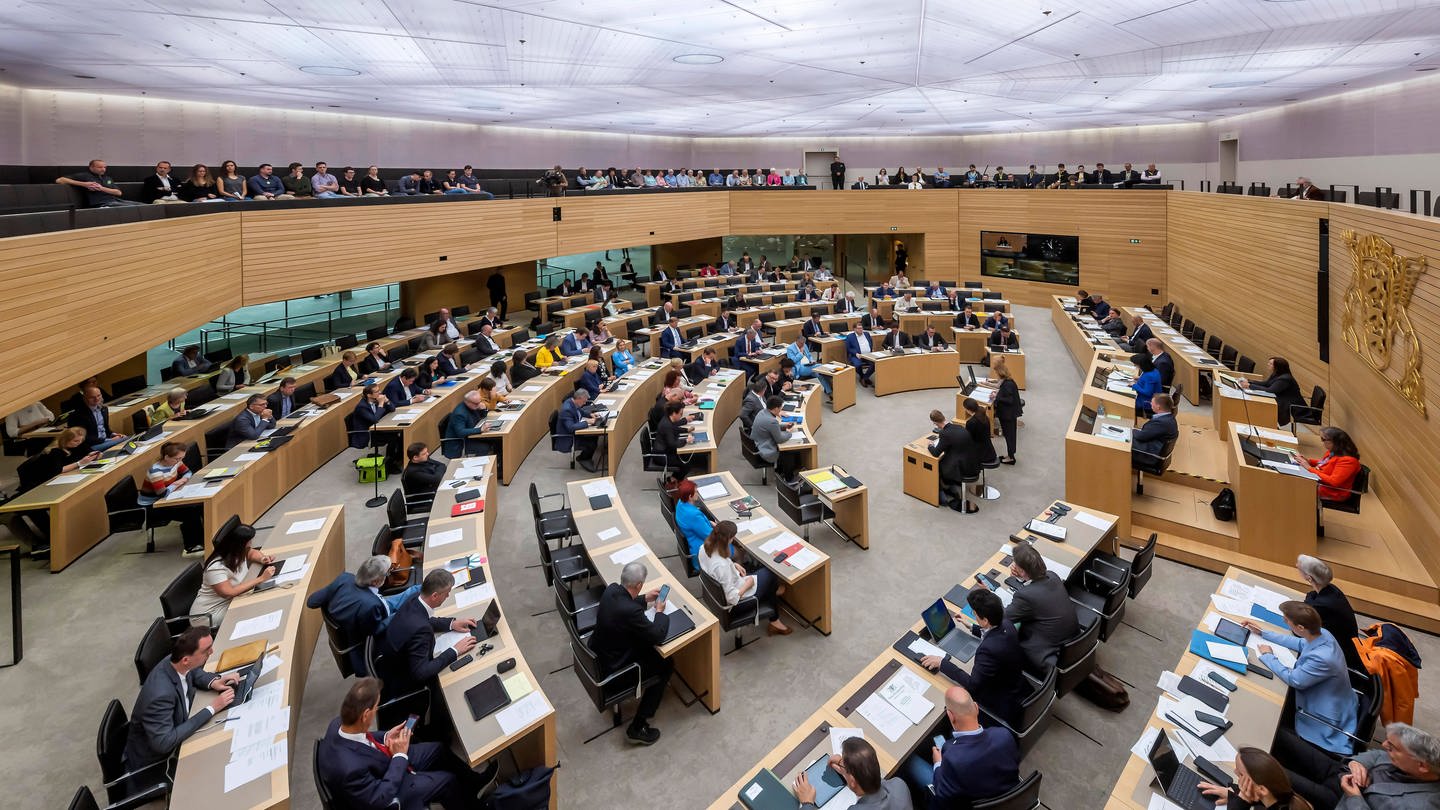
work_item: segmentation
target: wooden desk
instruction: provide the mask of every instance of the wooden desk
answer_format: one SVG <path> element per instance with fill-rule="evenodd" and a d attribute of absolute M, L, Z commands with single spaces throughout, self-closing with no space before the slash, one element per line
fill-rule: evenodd
<path fill-rule="evenodd" d="M 651 356 L 660 356 L 661 348 L 659 341 L 661 333 L 669 327 L 669 323 L 637 328 L 630 330 L 636 335 L 644 335 L 650 338 L 649 351 Z M 679 319 L 678 326 L 682 339 L 686 339 L 687 334 L 693 330 L 699 330 L 702 334 L 715 319 L 711 317 L 694 315 Z"/>
<path fill-rule="evenodd" d="M 1134 392 L 1128 383 L 1117 383 L 1113 390 L 1109 387 L 1109 375 L 1117 371 L 1132 378 L 1138 374 L 1138 369 L 1128 364 L 1106 359 L 1108 354 L 1095 352 L 1088 368 L 1082 371 L 1081 404 L 1096 411 L 1102 404 L 1107 414 L 1128 419 L 1133 422 L 1136 414 L 1136 401 Z M 1097 377 L 1105 384 L 1096 384 Z"/>
<path fill-rule="evenodd" d="M 843 355 L 844 340 L 839 343 L 842 354 L 841 360 L 828 362 L 814 367 L 817 373 L 828 378 L 831 382 L 832 394 L 830 406 L 832 412 L 838 412 L 854 405 L 856 401 L 857 376 L 854 367 L 844 362 Z"/>
<path fill-rule="evenodd" d="M 607 583 L 618 582 L 624 563 L 617 562 L 612 555 L 637 545 L 644 551 L 636 560 L 646 565 L 648 577 L 643 587 L 647 590 L 670 584 L 670 601 L 689 615 L 695 625 L 694 629 L 656 648 L 659 654 L 674 661 L 676 674 L 712 714 L 721 709 L 719 624 L 702 602 L 668 571 L 637 529 L 621 501 L 614 479 L 606 477 L 570 482 L 566 486 L 567 502 L 574 516 L 578 535 L 601 580 Z M 608 493 L 611 505 L 601 511 L 590 508 L 587 487 L 591 493 Z M 601 533 L 607 534 L 607 540 L 599 539 Z M 618 535 L 608 534 L 615 529 L 620 530 Z"/>
<path fill-rule="evenodd" d="M 653 315 L 655 311 L 648 309 L 640 310 L 620 313 L 602 318 L 601 323 L 605 325 L 610 334 L 618 340 L 628 339 L 630 327 L 637 323 L 645 325 Z"/>
<path fill-rule="evenodd" d="M 1216 381 L 1212 389 L 1212 417 L 1215 430 L 1221 441 L 1228 441 L 1231 433 L 1230 427 L 1232 423 L 1255 425 L 1273 428 L 1278 424 L 1278 410 L 1276 397 L 1263 392 L 1251 392 Z"/>
<path fill-rule="evenodd" d="M 1118 515 L 1120 536 L 1127 538 L 1131 536 L 1133 478 L 1129 432 L 1134 417 L 1112 416 L 1096 421 L 1096 432 L 1105 424 L 1126 428 L 1123 437 L 1108 438 L 1103 435 L 1094 435 L 1080 422 L 1081 410 L 1087 406 L 1083 399 L 1076 403 L 1067 429 L 1065 441 L 1065 497 L 1069 501 Z"/>
<path fill-rule="evenodd" d="M 773 369 L 778 369 L 781 361 L 786 355 L 784 344 L 763 349 L 758 353 L 737 358 L 737 363 L 749 369 L 747 376 L 751 377 L 766 374 Z"/>
<path fill-rule="evenodd" d="M 861 356 L 874 364 L 873 389 L 876 396 L 925 389 L 955 387 L 959 366 L 958 356 L 953 348 L 940 351 L 928 351 L 920 349 L 907 349 L 903 355 L 895 355 L 885 351 L 876 351 Z"/>
<path fill-rule="evenodd" d="M 827 473 L 836 476 L 849 474 L 843 469 L 832 466 L 828 468 L 803 470 L 801 474 L 811 486 L 812 491 L 834 514 L 834 529 L 863 549 L 868 550 L 868 487 L 862 483 L 857 487 L 845 487 L 828 493 L 814 485 L 813 476 Z"/>
<path fill-rule="evenodd" d="M 698 473 L 716 471 L 716 453 L 725 432 L 738 416 L 745 390 L 745 375 L 737 369 L 722 368 L 715 374 L 692 389 L 702 403 L 708 400 L 714 402 L 714 407 L 702 409 L 699 405 L 687 407 L 685 412 L 690 419 L 697 413 L 703 418 L 690 424 L 692 437 L 697 433 L 706 434 L 706 440 L 687 443 L 682 454 L 690 461 L 689 475 L 693 476 Z"/>
<path fill-rule="evenodd" d="M 741 777 L 709 805 L 709 810 L 743 810 L 744 805 L 738 800 L 742 789 L 763 770 L 770 769 L 784 786 L 791 786 L 800 772 L 821 757 L 828 757 L 831 753 L 829 734 L 831 727 L 852 727 L 848 721 L 843 721 L 826 708 L 822 708 L 813 713 L 773 749 L 766 754 Z"/>
<path fill-rule="evenodd" d="M 289 709 L 289 728 L 273 742 L 287 744 L 290 763 L 309 756 L 309 740 L 303 741 L 295 734 L 315 646 L 322 628 L 321 612 L 305 608 L 306 595 L 336 578 L 344 566 L 344 522 L 342 505 L 285 513 L 265 539 L 264 551 L 280 559 L 306 554 L 305 572 L 292 587 L 277 587 L 261 593 L 249 592 L 232 600 L 215 638 L 212 666 L 227 649 L 262 638 L 269 642 L 280 665 L 257 680 L 257 689 L 283 682 L 280 705 Z M 291 773 L 287 765 L 225 793 L 224 772 L 230 758 L 233 730 L 216 721 L 208 723 L 180 746 L 170 804 L 176 807 L 201 807 L 225 810 L 290 807 Z M 238 623 L 279 611 L 279 628 L 237 638 L 232 633 Z M 206 707 L 215 694 L 201 690 L 193 697 L 192 714 Z M 291 533 L 298 522 L 322 520 L 322 527 Z M 237 709 L 233 708 L 221 713 L 221 720 Z M 338 713 L 338 694 L 334 710 Z"/>
<path fill-rule="evenodd" d="M 729 471 L 691 479 L 699 489 L 719 485 L 724 491 L 701 497 L 705 507 L 716 520 L 731 520 L 737 527 L 736 541 L 752 559 L 772 571 L 778 580 L 786 586 L 786 593 L 778 599 L 804 622 L 828 637 L 832 631 L 831 590 L 831 558 L 817 547 L 787 529 L 782 520 L 758 505 L 751 509 L 748 518 L 740 518 L 731 503 L 751 496 Z M 775 563 L 774 554 L 797 543 L 815 554 L 818 559 L 803 570 L 798 570 L 788 562 Z"/>
<path fill-rule="evenodd" d="M 445 668 L 438 677 L 440 689 L 436 698 L 443 701 L 469 765 L 475 768 L 508 750 L 521 770 L 542 765 L 554 766 L 559 761 L 555 710 L 541 688 L 541 678 L 528 666 L 501 603 L 501 618 L 496 633 L 485 641 L 495 648 L 482 656 L 474 649 L 475 660 L 456 671 Z M 496 480 L 493 463 L 481 464 L 481 459 L 458 459 L 448 462 L 446 479 L 437 491 L 430 511 L 425 568 L 427 572 L 468 555 L 479 555 L 487 584 L 468 589 L 457 587 L 435 613 L 442 616 L 479 619 L 498 597 L 488 556 L 488 538 L 496 517 Z M 516 667 L 501 678 L 524 677 L 533 691 L 496 713 L 475 721 L 463 693 L 495 674 L 498 663 L 513 658 Z M 480 486 L 486 506 L 481 514 L 450 518 L 457 490 L 449 483 L 467 479 L 465 486 Z M 558 781 L 551 780 L 551 809 L 558 808 Z M 534 715 L 525 721 L 519 717 L 526 708 L 534 708 Z M 479 482 L 473 480 L 476 469 L 484 469 Z M 528 701 L 523 709 L 515 707 Z M 437 546 L 435 540 L 447 540 Z"/>
<path fill-rule="evenodd" d="M 1129 355 L 1128 344 L 1124 344 L 1107 333 L 1091 315 L 1080 313 L 1076 299 L 1066 296 L 1051 296 L 1051 320 L 1077 365 L 1083 370 L 1088 367 L 1096 352 L 1103 351 Z"/>
<path fill-rule="evenodd" d="M 929 452 L 929 443 L 933 437 L 933 433 L 928 433 L 902 446 L 902 476 L 904 493 L 936 507 L 940 506 L 939 493 L 940 480 L 939 473 L 939 458 Z"/>
<path fill-rule="evenodd" d="M 702 356 L 705 350 L 713 348 L 716 353 L 717 361 L 724 361 L 728 359 L 741 333 L 731 332 L 721 332 L 702 336 L 694 341 L 692 345 L 680 347 L 686 363 L 692 362 Z"/>
<path fill-rule="evenodd" d="M 1268 750 L 1281 720 L 1287 691 L 1284 682 L 1222 669 L 1222 673 L 1238 686 L 1232 694 L 1225 716 L 1235 724 L 1224 736 L 1234 747 L 1253 746 Z M 1105 805 L 1108 810 L 1146 810 L 1155 791 L 1151 786 L 1155 775 L 1146 758 L 1131 753 Z M 1232 566 L 1214 593 L 1221 594 L 1231 582 L 1251 587 L 1259 586 L 1294 600 L 1303 599 L 1298 591 L 1279 585 Z M 1172 671 L 1181 675 L 1191 674 L 1197 667 L 1209 663 L 1186 649 Z M 1145 730 L 1163 729 L 1174 735 L 1182 734 L 1175 725 L 1163 719 L 1152 708 Z M 1209 601 L 1200 606 L 1195 629 L 1206 629 L 1203 618 L 1207 613 L 1218 612 Z M 1217 762 L 1219 766 L 1234 774 L 1232 762 Z M 1220 613 L 1236 621 L 1252 617 Z M 1265 627 L 1279 631 L 1285 629 L 1253 619 Z"/>
<path fill-rule="evenodd" d="M 591 303 L 580 306 L 559 310 L 553 314 L 560 316 L 562 327 L 577 329 L 583 327 L 588 321 L 602 318 L 604 314 L 603 304 Z M 618 311 L 629 311 L 633 306 L 633 302 L 620 298 L 613 298 L 613 307 Z"/>
<path fill-rule="evenodd" d="M 615 414 L 603 428 L 587 428 L 577 431 L 577 435 L 603 436 L 607 438 L 605 455 L 608 475 L 615 476 L 625 452 L 635 435 L 646 421 L 650 409 L 661 391 L 669 361 L 652 358 L 635 366 L 615 379 L 615 387 L 609 391 L 603 391 L 594 403 Z"/>
<path fill-rule="evenodd" d="M 1020 389 L 1026 389 L 1025 374 L 1025 355 L 1023 349 L 1019 349 L 1002 352 L 995 352 L 987 349 L 987 356 L 992 364 L 995 357 L 1000 356 L 1005 358 L 1006 365 L 1011 374 L 1012 378 Z"/>
<path fill-rule="evenodd" d="M 524 403 L 519 410 L 488 415 L 487 420 L 500 422 L 496 429 L 482 432 L 479 437 L 500 442 L 500 482 L 508 486 L 532 449 L 548 434 L 550 417 L 563 403 L 573 389 L 573 376 L 582 371 L 587 357 L 583 355 L 568 359 L 564 364 L 558 362 L 543 373 L 515 389 L 508 395 L 510 401 Z M 558 369 L 558 374 L 548 373 Z"/>
<path fill-rule="evenodd" d="M 982 329 L 964 329 L 955 327 L 952 325 L 948 327 L 951 337 L 951 343 L 959 356 L 959 363 L 964 364 L 972 364 L 979 363 L 988 356 L 988 341 L 990 332 Z"/>
<path fill-rule="evenodd" d="M 593 303 L 595 294 L 588 292 L 571 294 L 567 296 L 548 296 L 533 300 L 539 309 L 539 317 L 542 322 L 550 321 L 552 315 L 563 309 L 573 308 Z"/>
<path fill-rule="evenodd" d="M 791 440 L 778 446 L 781 454 L 794 453 L 800 457 L 793 469 L 811 469 L 818 466 L 818 445 L 813 434 L 821 426 L 823 410 L 820 404 L 823 397 L 819 383 L 805 382 L 795 382 L 791 390 L 802 398 L 798 403 L 787 401 L 782 412 L 781 429 L 791 432 Z M 798 417 L 802 420 L 797 424 L 784 422 L 783 417 Z"/>
<path fill-rule="evenodd" d="M 1241 451 L 1241 435 L 1232 431 L 1228 464 L 1230 484 L 1234 488 L 1240 553 L 1283 564 L 1292 564 L 1298 554 L 1315 555 L 1317 543 L 1317 486 L 1314 480 L 1282 473 L 1263 467 Z"/>
<path fill-rule="evenodd" d="M 1199 380 L 1202 375 L 1209 375 L 1218 370 L 1224 370 L 1224 366 L 1153 313 L 1142 308 L 1126 307 L 1123 311 L 1127 317 L 1139 316 L 1149 325 L 1155 338 L 1159 339 L 1174 362 L 1175 374 L 1172 384 L 1183 385 L 1182 394 L 1185 399 L 1193 404 L 1199 404 Z"/>

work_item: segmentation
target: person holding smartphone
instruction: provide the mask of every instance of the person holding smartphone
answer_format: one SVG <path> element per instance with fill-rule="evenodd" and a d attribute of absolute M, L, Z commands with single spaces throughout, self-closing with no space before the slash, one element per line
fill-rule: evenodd
<path fill-rule="evenodd" d="M 967 690 L 960 686 L 954 686 L 945 691 L 946 715 L 952 730 L 948 739 L 939 736 L 928 757 L 917 752 L 904 766 L 905 780 L 922 795 L 929 794 L 933 784 L 932 804 L 937 807 L 968 806 L 971 801 L 1002 795 L 1019 783 L 1019 751 L 1014 736 L 1004 727 L 981 727 L 979 720 L 979 708 Z"/>
<path fill-rule="evenodd" d="M 648 725 L 663 697 L 673 670 L 673 663 L 660 655 L 656 648 L 668 636 L 669 618 L 665 611 L 665 599 L 661 589 L 641 593 L 649 571 L 642 562 L 630 562 L 622 570 L 619 582 L 611 582 L 602 594 L 597 608 L 596 627 L 588 642 L 602 671 L 606 676 L 639 664 L 641 681 L 656 677 L 657 681 L 643 690 L 635 716 L 626 732 L 627 739 L 634 744 L 651 745 L 660 739 L 660 731 Z M 647 608 L 653 604 L 654 617 L 647 616 Z"/>

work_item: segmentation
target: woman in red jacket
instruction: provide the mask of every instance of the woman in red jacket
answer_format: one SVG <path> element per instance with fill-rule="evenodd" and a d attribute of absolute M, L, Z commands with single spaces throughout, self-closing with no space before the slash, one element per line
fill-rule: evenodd
<path fill-rule="evenodd" d="M 1303 459 L 1307 468 L 1319 477 L 1319 498 L 1332 501 L 1344 501 L 1350 497 L 1355 478 L 1361 467 L 1358 450 L 1352 439 L 1343 430 L 1333 427 L 1326 427 L 1321 430 L 1321 438 L 1327 453 L 1319 459 Z"/>

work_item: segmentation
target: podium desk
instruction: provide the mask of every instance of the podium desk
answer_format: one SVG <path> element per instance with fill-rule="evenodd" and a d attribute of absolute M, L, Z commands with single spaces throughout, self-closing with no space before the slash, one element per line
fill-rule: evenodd
<path fill-rule="evenodd" d="M 1215 430 L 1222 441 L 1228 441 L 1231 433 L 1230 424 L 1235 423 L 1271 427 L 1276 426 L 1278 421 L 1277 399 L 1266 392 L 1251 391 L 1226 384 L 1217 377 L 1214 381 L 1212 401 L 1212 416 Z"/>
<path fill-rule="evenodd" d="M 827 362 L 814 367 L 817 374 L 825 376 L 830 380 L 832 389 L 831 412 L 838 412 L 854 405 L 856 400 L 857 375 L 853 367 L 843 361 L 844 342 L 840 341 L 841 359 Z"/>
<path fill-rule="evenodd" d="M 955 412 L 954 421 L 964 424 L 969 418 L 969 412 L 965 410 L 964 403 L 966 399 L 972 399 L 978 404 L 990 423 L 990 434 L 991 438 L 1001 436 L 1000 426 L 994 414 L 994 402 L 999 387 L 989 380 L 983 380 L 967 393 L 964 387 L 955 394 Z M 966 388 L 970 387 L 967 382 Z"/>
<path fill-rule="evenodd" d="M 958 356 L 953 348 L 937 351 L 912 348 L 905 350 L 903 354 L 894 354 L 884 350 L 863 354 L 862 358 L 874 364 L 873 389 L 876 396 L 918 390 L 954 387 L 959 368 Z"/>
<path fill-rule="evenodd" d="M 995 351 L 987 346 L 987 357 L 993 367 L 994 357 L 1004 357 L 1007 366 L 1016 385 L 1022 390 L 1026 388 L 1025 363 L 1025 357 L 1023 349 L 1011 349 L 1003 351 Z"/>
<path fill-rule="evenodd" d="M 902 446 L 902 478 L 903 492 L 935 507 L 940 506 L 939 491 L 940 481 L 938 465 L 940 459 L 929 451 L 929 444 L 933 437 L 934 433 L 928 433 Z"/>
<path fill-rule="evenodd" d="M 1287 474 L 1262 466 L 1257 459 L 1244 453 L 1240 434 L 1233 430 L 1229 440 L 1228 479 L 1235 493 L 1239 553 L 1283 564 L 1292 564 L 1299 554 L 1315 555 L 1317 546 L 1317 483 L 1313 478 Z"/>
<path fill-rule="evenodd" d="M 1117 371 L 1132 378 L 1138 373 L 1138 369 L 1128 364 L 1105 359 L 1108 355 L 1097 353 L 1090 365 L 1084 372 L 1081 399 L 1084 406 L 1097 411 L 1102 404 L 1107 414 L 1133 421 L 1136 415 L 1136 397 L 1130 383 L 1122 380 L 1111 382 L 1110 375 Z"/>
<path fill-rule="evenodd" d="M 972 364 L 979 363 L 987 357 L 988 352 L 987 345 L 990 332 L 981 328 L 967 329 L 959 328 L 950 326 L 951 342 L 959 356 L 959 362 L 965 364 Z"/>
<path fill-rule="evenodd" d="M 823 502 L 834 514 L 834 529 L 863 549 L 868 549 L 868 489 L 863 483 L 855 487 L 845 486 L 826 493 L 809 478 L 829 472 L 833 476 L 847 475 L 846 470 L 833 466 L 822 469 L 806 469 L 801 472 L 813 489 L 813 494 Z"/>
<path fill-rule="evenodd" d="M 1069 501 L 1116 515 L 1120 537 L 1131 537 L 1131 521 L 1133 481 L 1130 434 L 1133 417 L 1127 418 L 1108 415 L 1104 418 L 1094 418 L 1094 410 L 1079 400 L 1072 414 L 1065 440 L 1065 499 Z"/>

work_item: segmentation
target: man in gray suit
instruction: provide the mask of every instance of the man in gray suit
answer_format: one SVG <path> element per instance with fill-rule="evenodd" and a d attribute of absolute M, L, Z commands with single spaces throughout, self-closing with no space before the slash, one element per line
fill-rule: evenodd
<path fill-rule="evenodd" d="M 759 455 L 765 460 L 774 464 L 778 475 L 787 480 L 792 479 L 796 462 L 796 454 L 781 454 L 779 447 L 792 438 L 792 432 L 782 429 L 778 417 L 781 412 L 784 400 L 779 396 L 770 396 L 765 403 L 765 410 L 758 412 L 755 416 L 749 432 L 750 438 L 755 442 Z"/>
<path fill-rule="evenodd" d="M 236 675 L 221 676 L 202 670 L 214 647 L 208 627 L 189 627 L 175 639 L 169 660 L 158 663 L 145 679 L 130 716 L 129 733 L 124 754 L 125 768 L 132 772 L 168 759 L 186 739 L 206 724 L 214 714 L 226 708 L 234 699 L 233 686 L 239 681 Z M 218 692 L 208 705 L 194 715 L 190 714 L 191 698 L 200 688 Z"/>
<path fill-rule="evenodd" d="M 233 447 L 242 441 L 259 439 L 262 433 L 275 427 L 275 421 L 265 396 L 257 394 L 250 397 L 245 410 L 233 422 L 228 435 L 227 447 Z"/>
<path fill-rule="evenodd" d="M 742 403 L 739 418 L 742 428 L 748 434 L 756 415 L 764 409 L 768 383 L 763 375 L 757 375 L 751 383 Z"/>
<path fill-rule="evenodd" d="M 1049 573 L 1041 554 L 1030 543 L 1017 543 L 1014 549 L 1011 573 L 1024 583 L 1016 592 L 1006 611 L 1006 618 L 1018 626 L 1020 645 L 1035 673 L 1042 673 L 1055 663 L 1061 646 L 1078 633 L 1079 627 L 1074 605 L 1070 600 L 1063 581 Z"/>
<path fill-rule="evenodd" d="M 851 806 L 858 808 L 875 808 L 879 810 L 912 810 L 913 806 L 909 789 L 901 777 L 885 779 L 872 744 L 860 737 L 851 737 L 842 742 L 841 753 L 830 757 L 829 765 L 844 781 L 847 787 L 860 798 Z M 817 791 L 809 782 L 805 772 L 801 771 L 793 786 L 793 792 L 801 810 L 815 810 Z"/>

